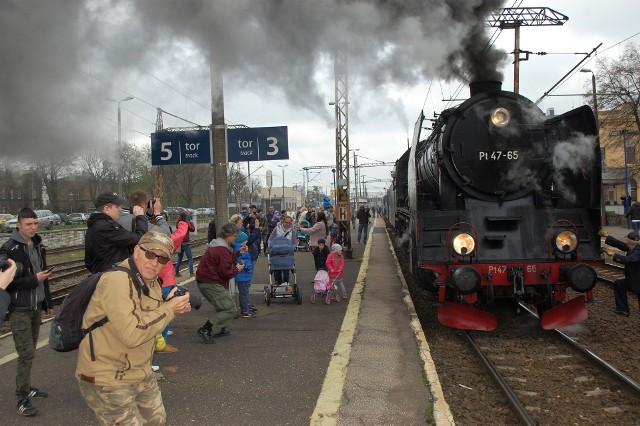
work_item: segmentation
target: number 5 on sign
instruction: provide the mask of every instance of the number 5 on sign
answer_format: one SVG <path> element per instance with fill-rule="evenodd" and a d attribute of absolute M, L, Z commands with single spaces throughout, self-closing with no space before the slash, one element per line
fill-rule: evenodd
<path fill-rule="evenodd" d="M 161 145 L 161 155 L 160 159 L 163 161 L 167 161 L 171 159 L 173 155 L 173 153 L 171 149 L 171 142 L 162 142 Z"/>

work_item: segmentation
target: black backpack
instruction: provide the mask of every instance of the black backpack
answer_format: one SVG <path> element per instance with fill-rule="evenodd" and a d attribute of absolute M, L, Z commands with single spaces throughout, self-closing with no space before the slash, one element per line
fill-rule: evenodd
<path fill-rule="evenodd" d="M 93 294 L 100 279 L 105 272 L 118 271 L 123 271 L 128 273 L 138 292 L 138 296 L 140 297 L 141 290 L 132 270 L 120 266 L 116 266 L 108 271 L 95 273 L 86 278 L 76 285 L 65 299 L 60 310 L 52 321 L 49 339 L 49 346 L 55 350 L 61 352 L 68 352 L 78 349 L 81 341 L 88 333 L 90 341 L 90 351 L 92 361 L 95 361 L 93 343 L 91 332 L 97 328 L 107 323 L 110 320 L 106 316 L 85 329 L 82 328 L 83 317 Z"/>

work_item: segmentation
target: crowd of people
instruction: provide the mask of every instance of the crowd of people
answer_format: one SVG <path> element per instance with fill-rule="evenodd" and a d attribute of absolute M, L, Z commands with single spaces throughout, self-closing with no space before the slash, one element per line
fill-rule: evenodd
<path fill-rule="evenodd" d="M 316 269 L 326 271 L 339 287 L 344 298 L 348 297 L 343 281 L 344 258 L 341 246 L 336 243 L 336 221 L 333 208 L 328 202 L 319 208 L 304 207 L 295 212 L 290 208 L 278 212 L 272 205 L 265 212 L 253 205 L 232 216 L 228 223 L 217 224 L 214 218 L 208 225 L 208 247 L 196 269 L 193 263 L 189 234 L 196 229 L 188 212 L 182 212 L 172 228 L 160 199 L 148 197 L 144 191 L 134 191 L 126 200 L 114 193 L 106 192 L 97 195 L 94 212 L 89 216 L 85 238 L 85 267 L 93 274 L 100 274 L 83 317 L 82 329 L 91 329 L 88 338 L 81 339 L 75 373 L 81 394 L 101 424 L 164 424 L 166 417 L 159 386 L 151 368 L 153 352 L 175 352 L 179 349 L 168 343 L 171 321 L 179 314 L 189 313 L 196 298 L 177 286 L 182 258 L 186 256 L 190 276 L 195 278 L 200 293 L 216 311 L 196 332 L 205 344 L 215 343 L 215 339 L 230 334 L 229 325 L 238 314 L 244 318 L 254 318 L 258 309 L 250 303 L 249 290 L 259 258 L 268 254 L 270 241 L 279 236 L 288 239 L 295 251 L 298 234 L 308 235 L 309 245 L 316 261 Z M 43 311 L 52 316 L 53 304 L 48 283 L 52 270 L 47 264 L 46 249 L 37 231 L 38 217 L 31 208 L 23 208 L 19 213 L 16 228 L 0 249 L 0 325 L 7 311 L 18 358 L 16 379 L 17 413 L 33 417 L 39 411 L 31 402 L 31 398 L 46 398 L 48 394 L 31 384 L 31 372 Z M 371 214 L 358 215 L 359 229 L 358 241 L 366 243 Z M 289 271 L 274 271 L 276 285 L 289 284 Z M 239 296 L 238 307 L 230 292 L 230 285 L 236 286 Z M 176 264 L 171 259 L 175 253 L 178 258 Z"/>

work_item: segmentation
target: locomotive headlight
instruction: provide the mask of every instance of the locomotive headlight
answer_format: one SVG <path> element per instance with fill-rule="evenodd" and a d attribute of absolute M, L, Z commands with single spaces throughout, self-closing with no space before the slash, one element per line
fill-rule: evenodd
<path fill-rule="evenodd" d="M 556 236 L 555 243 L 556 247 L 560 252 L 565 253 L 570 253 L 576 250 L 578 245 L 578 241 L 577 237 L 573 232 L 569 231 L 562 231 Z"/>
<path fill-rule="evenodd" d="M 490 119 L 491 119 L 491 123 L 497 127 L 503 127 L 509 124 L 510 120 L 510 113 L 506 108 L 500 107 L 492 111 Z"/>
<path fill-rule="evenodd" d="M 470 235 L 466 233 L 461 233 L 456 236 L 453 240 L 453 248 L 455 252 L 459 255 L 463 256 L 470 255 L 474 251 L 475 247 L 475 242 L 474 238 Z"/>

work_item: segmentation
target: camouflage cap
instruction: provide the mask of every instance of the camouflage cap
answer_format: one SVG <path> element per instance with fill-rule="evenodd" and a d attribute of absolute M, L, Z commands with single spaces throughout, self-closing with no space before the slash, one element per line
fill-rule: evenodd
<path fill-rule="evenodd" d="M 171 236 L 167 234 L 153 231 L 149 231 L 142 236 L 138 243 L 138 245 L 148 250 L 157 249 L 155 250 L 160 250 L 170 257 L 174 250 L 174 245 Z"/>

